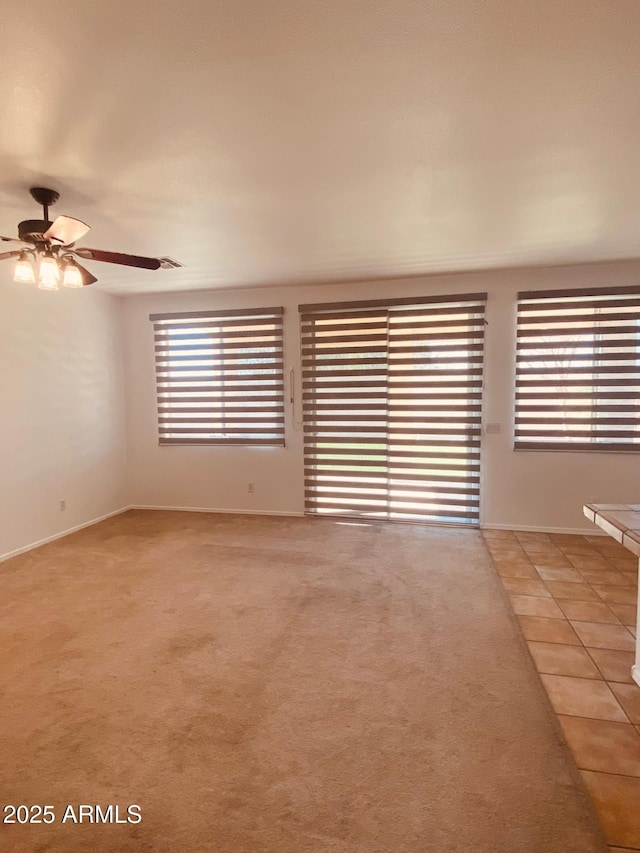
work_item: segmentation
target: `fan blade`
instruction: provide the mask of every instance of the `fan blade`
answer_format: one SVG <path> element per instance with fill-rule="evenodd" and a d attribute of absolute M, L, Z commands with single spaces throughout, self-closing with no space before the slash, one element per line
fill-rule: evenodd
<path fill-rule="evenodd" d="M 85 235 L 90 230 L 90 226 L 79 220 L 65 216 L 58 216 L 51 226 L 43 236 L 48 240 L 53 240 L 65 246 L 70 245 Z"/>
<path fill-rule="evenodd" d="M 87 286 L 92 284 L 98 281 L 98 280 L 91 272 L 81 265 L 74 260 L 73 262 L 80 271 L 82 276 L 83 286 Z"/>
<path fill-rule="evenodd" d="M 133 255 L 103 251 L 93 249 L 81 248 L 75 250 L 75 253 L 82 258 L 92 260 L 154 270 L 159 268 L 161 264 L 160 259 Z"/>
<path fill-rule="evenodd" d="M 0 253 L 0 260 L 8 259 L 14 257 L 18 256 L 22 254 L 22 250 L 13 250 L 15 251 L 3 252 L 5 253 Z"/>
<path fill-rule="evenodd" d="M 3 236 L 0 236 L 0 241 L 7 242 L 18 243 L 22 245 L 28 245 L 26 242 L 18 238 L 11 238 Z"/>

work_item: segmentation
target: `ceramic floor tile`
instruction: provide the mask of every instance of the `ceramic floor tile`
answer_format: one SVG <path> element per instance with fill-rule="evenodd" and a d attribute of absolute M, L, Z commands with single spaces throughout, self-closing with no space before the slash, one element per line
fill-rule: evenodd
<path fill-rule="evenodd" d="M 502 530 L 482 529 L 482 534 L 485 539 L 498 540 L 515 540 L 515 535 L 513 531 L 509 530 Z"/>
<path fill-rule="evenodd" d="M 545 543 L 547 546 L 552 544 L 552 538 L 550 534 L 541 532 L 527 531 L 516 531 L 513 532 L 519 542 L 538 543 Z"/>
<path fill-rule="evenodd" d="M 523 548 L 530 558 L 537 559 L 541 562 L 548 562 L 552 564 L 555 560 L 560 560 L 564 562 L 566 558 L 559 548 L 552 545 L 548 545 L 537 543 L 524 543 Z"/>
<path fill-rule="evenodd" d="M 604 678 L 609 681 L 632 683 L 631 670 L 635 657 L 635 652 L 592 648 L 588 648 L 589 654 L 597 665 Z"/>
<path fill-rule="evenodd" d="M 628 722 L 628 718 L 605 682 L 601 681 L 558 675 L 540 674 L 543 682 L 555 711 L 559 714 L 620 722 Z"/>
<path fill-rule="evenodd" d="M 588 786 L 608 836 L 610 853 L 640 853 L 640 823 L 637 804 L 640 800 L 640 688 L 631 680 L 630 669 L 634 659 L 634 632 L 613 620 L 635 621 L 638 573 L 636 561 L 631 562 L 628 551 L 608 537 L 487 530 L 482 533 L 496 570 L 516 612 L 536 666 L 565 731 L 565 735 Z"/>
<path fill-rule="evenodd" d="M 620 558 L 624 559 L 628 557 L 629 553 L 622 544 L 607 536 L 600 542 L 592 543 L 594 548 L 601 554 L 609 558 Z"/>
<path fill-rule="evenodd" d="M 545 581 L 545 585 L 555 599 L 569 599 L 574 600 L 597 601 L 601 600 L 597 593 L 591 587 L 585 583 L 576 583 L 557 581 Z"/>
<path fill-rule="evenodd" d="M 594 546 L 586 543 L 584 545 L 578 546 L 575 550 L 568 547 L 562 549 L 564 553 L 566 553 L 569 559 L 583 559 L 600 561 L 609 559 L 609 556 L 604 554 Z"/>
<path fill-rule="evenodd" d="M 551 569 L 572 569 L 574 568 L 561 551 L 553 557 L 549 555 L 534 551 L 532 551 L 528 556 L 532 563 L 536 563 L 541 566 L 547 566 Z"/>
<path fill-rule="evenodd" d="M 596 532 L 588 534 L 584 534 L 583 539 L 595 547 L 608 545 L 610 541 L 608 537 L 600 532 Z M 568 536 L 572 534 L 557 534 L 560 535 Z"/>
<path fill-rule="evenodd" d="M 603 571 L 583 570 L 580 574 L 586 582 L 593 584 L 616 586 L 623 586 L 627 587 L 631 585 L 624 573 L 615 571 Z"/>
<path fill-rule="evenodd" d="M 585 541 L 581 542 L 569 542 L 554 542 L 563 553 L 574 556 L 586 556 L 596 558 L 601 556 L 594 546 Z"/>
<path fill-rule="evenodd" d="M 585 555 L 575 555 L 567 554 L 566 556 L 571 565 L 580 570 L 592 570 L 594 571 L 615 570 L 615 568 L 609 561 L 604 558 L 599 556 L 589 557 Z"/>
<path fill-rule="evenodd" d="M 513 555 L 498 553 L 490 553 L 491 558 L 494 562 L 501 563 L 511 563 L 531 565 L 531 562 L 527 556 L 523 553 L 519 555 Z"/>
<path fill-rule="evenodd" d="M 635 552 L 631 552 L 628 547 L 624 546 L 625 550 L 625 554 L 621 557 L 611 557 L 611 559 L 615 561 L 619 559 L 620 563 L 628 564 L 630 568 L 638 570 L 640 558 Z M 630 535 L 638 531 L 638 528 L 629 530 Z"/>
<path fill-rule="evenodd" d="M 580 769 L 598 771 L 640 777 L 640 736 L 632 724 L 589 719 L 559 715 L 558 718 L 561 723 L 568 743 L 574 756 L 576 763 Z"/>
<path fill-rule="evenodd" d="M 639 566 L 639 558 L 636 554 L 631 552 L 628 547 L 625 546 L 625 556 L 610 556 L 609 558 L 616 566 L 621 567 L 629 571 L 638 570 Z M 634 531 L 630 529 L 629 533 L 633 535 Z"/>
<path fill-rule="evenodd" d="M 610 604 L 609 607 L 622 623 L 622 624 L 627 625 L 635 626 L 637 619 L 637 610 L 635 605 L 629 604 Z"/>
<path fill-rule="evenodd" d="M 592 557 L 587 557 L 588 560 L 597 560 L 601 561 L 605 563 L 613 569 L 617 568 L 615 563 L 621 558 L 615 554 L 608 554 L 601 551 L 596 551 Z M 621 562 L 627 563 L 626 557 Z M 624 544 L 619 547 L 624 548 Z M 626 547 L 624 550 L 627 551 Z"/>
<path fill-rule="evenodd" d="M 630 552 L 626 549 L 623 543 L 623 531 L 616 529 L 616 538 L 607 533 L 606 538 L 602 543 L 596 544 L 594 546 L 598 553 L 608 559 L 626 559 L 631 556 Z"/>
<path fill-rule="evenodd" d="M 489 548 L 489 552 L 492 560 L 497 560 L 501 563 L 530 563 L 531 561 L 523 551 L 518 554 L 512 551 L 511 552 L 497 551 L 493 551 Z"/>
<path fill-rule="evenodd" d="M 518 616 L 524 635 L 527 640 L 580 646 L 581 642 L 569 622 L 563 620 L 544 618 L 529 616 Z"/>
<path fill-rule="evenodd" d="M 626 559 L 620 560 L 620 555 L 604 552 L 599 552 L 599 554 L 602 558 L 607 560 L 611 564 L 612 568 L 617 568 L 617 562 L 619 561 L 627 565 Z M 624 548 L 626 554 L 630 554 L 627 548 Z M 634 556 L 634 559 L 639 559 Z M 633 565 L 631 568 L 635 568 Z M 623 546 L 619 546 L 622 548 Z"/>
<path fill-rule="evenodd" d="M 640 779 L 586 770 L 581 772 L 600 818 L 608 842 L 615 845 L 633 849 L 640 848 L 640 791 Z"/>
<path fill-rule="evenodd" d="M 552 594 L 541 580 L 536 580 L 524 578 L 502 577 L 501 580 L 506 591 L 511 594 L 537 596 L 542 597 L 551 598 Z"/>
<path fill-rule="evenodd" d="M 504 563 L 509 563 L 530 564 L 529 559 L 524 554 L 520 555 L 497 553 L 490 552 L 491 559 L 495 562 Z"/>
<path fill-rule="evenodd" d="M 631 571 L 638 571 L 638 557 L 628 549 L 630 548 L 625 547 L 626 556 L 622 559 L 619 555 L 607 554 L 602 554 L 611 564 L 616 570 Z"/>
<path fill-rule="evenodd" d="M 509 596 L 514 612 L 519 615 L 526 615 L 560 619 L 565 619 L 564 615 L 558 605 L 553 599 L 523 595 L 515 595 L 511 594 Z"/>
<path fill-rule="evenodd" d="M 629 586 L 624 587 L 593 584 L 593 588 L 598 594 L 601 599 L 608 603 L 630 604 L 635 605 L 637 602 L 637 590 Z"/>
<path fill-rule="evenodd" d="M 594 538 L 591 534 L 585 535 L 560 533 L 551 533 L 550 536 L 552 540 L 557 544 L 586 544 L 594 548 L 593 540 L 594 542 Z"/>
<path fill-rule="evenodd" d="M 540 578 L 536 571 L 530 563 L 518 563 L 510 561 L 504 562 L 493 561 L 497 573 L 502 577 L 529 578 L 527 579 L 539 580 Z"/>
<path fill-rule="evenodd" d="M 523 551 L 522 547 L 516 539 L 509 540 L 501 539 L 485 539 L 485 546 L 492 552 L 505 552 L 522 553 Z"/>
<path fill-rule="evenodd" d="M 590 622 L 620 624 L 618 619 L 606 603 L 595 601 L 576 601 L 564 600 L 559 602 L 561 608 L 566 617 L 570 620 L 577 620 L 586 622 Z"/>
<path fill-rule="evenodd" d="M 573 645 L 529 641 L 528 645 L 538 671 L 547 674 L 553 674 L 596 679 L 601 679 L 602 675 L 584 648 Z"/>
<path fill-rule="evenodd" d="M 495 544 L 490 541 L 484 543 L 492 555 L 493 556 L 504 559 L 521 559 L 527 557 L 523 549 L 516 547 L 505 547 L 500 544 Z"/>
<path fill-rule="evenodd" d="M 541 578 L 546 581 L 582 582 L 583 578 L 579 572 L 575 569 L 570 567 L 566 568 L 549 566 L 534 562 L 535 568 Z"/>
<path fill-rule="evenodd" d="M 635 642 L 633 637 L 624 626 L 571 620 L 571 624 L 585 646 L 596 648 L 603 648 L 616 650 L 629 651 L 635 650 Z"/>
<path fill-rule="evenodd" d="M 640 724 L 640 686 L 634 683 L 628 684 L 620 684 L 612 682 L 610 684 L 611 689 L 627 714 L 632 723 L 636 724 Z"/>

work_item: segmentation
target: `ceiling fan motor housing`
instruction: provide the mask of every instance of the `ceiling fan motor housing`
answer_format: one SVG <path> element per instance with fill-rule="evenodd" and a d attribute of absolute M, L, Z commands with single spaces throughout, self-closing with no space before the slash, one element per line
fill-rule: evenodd
<path fill-rule="evenodd" d="M 25 241 L 34 243 L 41 242 L 45 242 L 44 235 L 52 225 L 51 221 L 43 220 L 26 220 L 18 223 L 18 234 L 20 239 Z"/>

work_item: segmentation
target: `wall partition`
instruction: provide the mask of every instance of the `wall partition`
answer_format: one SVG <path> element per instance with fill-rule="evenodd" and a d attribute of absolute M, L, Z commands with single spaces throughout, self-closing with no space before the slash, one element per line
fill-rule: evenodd
<path fill-rule="evenodd" d="M 483 355 L 486 292 L 391 300 L 375 300 L 301 306 L 303 412 L 305 471 L 305 507 L 307 514 L 378 518 L 387 520 L 477 524 L 479 520 L 479 496 Z"/>

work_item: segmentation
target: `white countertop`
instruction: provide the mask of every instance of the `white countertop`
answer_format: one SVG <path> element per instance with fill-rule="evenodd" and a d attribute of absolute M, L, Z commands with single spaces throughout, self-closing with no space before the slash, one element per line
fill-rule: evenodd
<path fill-rule="evenodd" d="M 583 511 L 585 516 L 635 555 L 640 557 L 640 504 L 584 504 Z"/>

